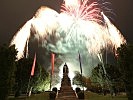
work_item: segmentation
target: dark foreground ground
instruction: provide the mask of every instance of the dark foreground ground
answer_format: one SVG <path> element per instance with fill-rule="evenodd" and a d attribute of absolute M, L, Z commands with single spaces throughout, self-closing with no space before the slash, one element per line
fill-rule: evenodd
<path fill-rule="evenodd" d="M 121 93 L 116 96 L 113 96 L 113 97 L 109 94 L 108 94 L 105 96 L 90 92 L 85 92 L 85 100 L 128 100 L 125 94 L 126 93 Z M 27 96 L 23 95 L 17 98 L 12 97 L 14 96 L 9 96 L 9 99 L 7 100 L 49 100 L 49 93 L 48 92 L 44 92 L 44 93 L 37 94 L 33 94 L 29 97 L 25 97 Z"/>

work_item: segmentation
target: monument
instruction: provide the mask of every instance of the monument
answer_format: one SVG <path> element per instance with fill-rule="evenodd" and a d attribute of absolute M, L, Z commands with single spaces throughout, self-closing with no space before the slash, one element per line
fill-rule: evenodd
<path fill-rule="evenodd" d="M 61 86 L 56 100 L 78 100 L 75 92 L 72 88 L 71 83 L 71 81 L 68 75 L 69 74 L 69 70 L 67 65 L 66 62 L 63 68 L 63 77 L 61 81 Z"/>

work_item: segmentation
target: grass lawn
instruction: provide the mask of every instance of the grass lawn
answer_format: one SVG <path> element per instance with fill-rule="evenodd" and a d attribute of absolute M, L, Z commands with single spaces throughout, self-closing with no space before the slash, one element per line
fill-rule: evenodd
<path fill-rule="evenodd" d="M 49 100 L 49 93 L 47 92 L 46 92 L 39 94 L 35 94 L 26 99 L 27 100 Z"/>
<path fill-rule="evenodd" d="M 105 96 L 94 93 L 90 92 L 85 92 L 85 100 L 128 100 L 126 96 L 124 95 L 120 95 L 112 97 L 111 98 L 111 94 L 110 96 L 109 94 Z"/>
<path fill-rule="evenodd" d="M 37 94 L 33 94 L 29 97 L 26 97 L 25 95 L 15 98 L 12 96 L 10 96 L 8 100 L 49 100 L 49 93 L 48 92 L 44 92 L 44 93 Z"/>
<path fill-rule="evenodd" d="M 85 92 L 85 100 L 128 100 L 126 96 L 124 95 L 120 95 L 112 97 L 108 94 L 108 95 L 105 96 L 90 92 Z M 47 92 L 43 92 L 45 93 L 37 94 L 33 94 L 29 97 L 21 96 L 17 98 L 9 97 L 9 100 L 49 100 L 49 93 Z"/>

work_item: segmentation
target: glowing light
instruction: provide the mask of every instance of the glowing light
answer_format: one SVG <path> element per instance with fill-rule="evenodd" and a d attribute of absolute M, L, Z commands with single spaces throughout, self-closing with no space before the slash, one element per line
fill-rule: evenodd
<path fill-rule="evenodd" d="M 65 5 L 68 6 L 74 6 L 75 7 L 79 5 L 81 0 L 63 0 L 65 1 Z"/>

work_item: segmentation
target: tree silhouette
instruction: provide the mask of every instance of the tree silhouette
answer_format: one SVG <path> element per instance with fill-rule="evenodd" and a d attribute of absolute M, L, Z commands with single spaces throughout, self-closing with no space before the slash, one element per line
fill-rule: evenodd
<path fill-rule="evenodd" d="M 118 66 L 120 71 L 123 76 L 122 78 L 125 84 L 126 90 L 127 95 L 129 100 L 133 100 L 133 45 L 129 44 L 123 44 L 122 46 L 117 49 L 118 57 L 118 62 L 119 66 Z"/>
<path fill-rule="evenodd" d="M 15 81 L 14 73 L 16 68 L 15 63 L 17 52 L 14 45 L 9 47 L 10 46 L 5 45 L 1 45 L 3 46 L 0 46 L 0 99 L 3 100 L 7 99 L 8 95 L 10 92 L 13 85 Z"/>

